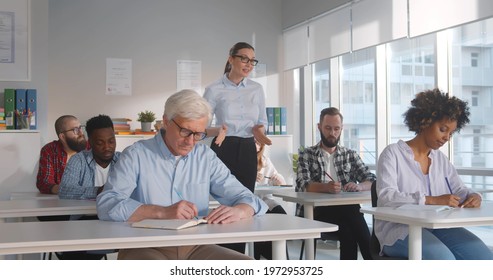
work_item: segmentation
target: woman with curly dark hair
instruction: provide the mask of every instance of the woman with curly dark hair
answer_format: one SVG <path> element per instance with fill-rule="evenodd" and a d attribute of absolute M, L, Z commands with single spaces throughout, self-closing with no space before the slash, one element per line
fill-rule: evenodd
<path fill-rule="evenodd" d="M 454 167 L 445 154 L 437 150 L 448 141 L 454 133 L 460 131 L 469 121 L 469 109 L 466 102 L 442 92 L 438 89 L 422 91 L 411 102 L 411 106 L 404 115 L 405 123 L 416 135 L 413 139 L 392 144 L 385 148 L 378 160 L 377 177 L 378 206 L 400 206 L 406 204 L 429 205 L 444 205 L 471 208 L 480 207 L 482 199 L 480 195 L 465 186 Z M 464 228 L 452 228 L 448 229 L 422 229 L 422 259 L 492 259 L 492 254 L 486 245 L 476 236 Z M 393 257 L 408 258 L 408 225 L 376 220 L 374 225 L 375 233 L 381 244 L 381 254 Z"/>

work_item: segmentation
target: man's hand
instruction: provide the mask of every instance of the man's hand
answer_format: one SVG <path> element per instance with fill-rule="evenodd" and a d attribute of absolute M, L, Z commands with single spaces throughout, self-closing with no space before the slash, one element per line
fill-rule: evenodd
<path fill-rule="evenodd" d="M 341 184 L 340 182 L 336 182 L 332 181 L 328 183 L 327 184 L 327 192 L 330 193 L 336 194 L 341 192 Z"/>
<path fill-rule="evenodd" d="M 343 191 L 350 192 L 358 192 L 363 190 L 362 186 L 353 182 L 350 182 L 343 186 Z"/>
<path fill-rule="evenodd" d="M 168 214 L 169 219 L 192 219 L 198 215 L 198 210 L 196 206 L 196 205 L 191 202 L 184 200 L 182 200 L 168 207 L 166 207 Z"/>
<path fill-rule="evenodd" d="M 265 129 L 264 125 L 256 125 L 252 128 L 252 132 L 254 136 L 258 143 L 267 145 L 271 145 L 272 143 L 271 139 L 266 136 L 265 133 Z"/>
<path fill-rule="evenodd" d="M 234 207 L 224 206 L 226 205 L 221 205 L 210 212 L 208 216 L 204 218 L 208 221 L 209 224 L 226 224 L 235 222 L 245 218 L 253 216 L 254 212 L 252 208 L 248 205 L 244 204 L 239 204 Z"/>

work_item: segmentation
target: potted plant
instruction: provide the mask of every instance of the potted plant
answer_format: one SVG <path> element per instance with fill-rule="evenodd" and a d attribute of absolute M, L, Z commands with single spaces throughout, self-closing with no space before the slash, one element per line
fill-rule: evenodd
<path fill-rule="evenodd" d="M 146 132 L 151 131 L 151 126 L 153 121 L 156 119 L 155 114 L 151 111 L 146 110 L 139 113 L 138 112 L 138 117 L 137 121 L 140 121 L 141 123 L 141 129 Z"/>

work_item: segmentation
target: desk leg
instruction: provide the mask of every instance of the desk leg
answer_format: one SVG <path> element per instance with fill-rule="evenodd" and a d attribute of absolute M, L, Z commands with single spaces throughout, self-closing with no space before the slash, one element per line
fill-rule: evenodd
<path fill-rule="evenodd" d="M 422 228 L 419 226 L 409 225 L 409 236 L 408 240 L 409 244 L 408 243 L 409 251 L 409 259 L 412 260 L 421 260 L 422 258 Z"/>
<path fill-rule="evenodd" d="M 247 251 L 247 255 L 253 258 L 254 258 L 254 242 L 248 242 L 246 243 L 247 249 L 246 247 Z"/>
<path fill-rule="evenodd" d="M 286 240 L 280 240 L 276 241 L 272 241 L 272 259 L 275 260 L 285 260 L 287 259 L 286 252 Z"/>
<path fill-rule="evenodd" d="M 314 260 L 314 244 L 315 240 L 313 239 L 305 239 L 305 259 L 308 260 Z M 314 209 L 313 205 L 309 205 L 305 204 L 304 207 L 304 216 L 305 218 L 313 220 L 314 218 Z"/>

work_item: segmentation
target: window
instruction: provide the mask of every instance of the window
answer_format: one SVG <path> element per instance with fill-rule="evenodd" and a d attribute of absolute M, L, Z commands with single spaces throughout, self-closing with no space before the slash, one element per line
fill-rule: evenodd
<path fill-rule="evenodd" d="M 491 148 L 493 143 L 493 116 L 492 112 L 493 86 L 491 79 L 493 72 L 491 61 L 493 54 L 493 46 L 489 43 L 493 38 L 493 19 L 485 20 L 465 25 L 449 30 L 451 41 L 451 57 L 449 64 L 452 68 L 451 83 L 453 87 L 451 93 L 461 99 L 469 102 L 470 110 L 470 122 L 458 133 L 453 136 L 454 147 L 452 151 L 454 164 L 459 171 L 465 184 L 472 187 L 484 188 L 493 186 L 493 177 L 491 177 L 491 163 L 493 159 L 493 152 Z M 467 175 L 468 170 L 472 168 L 484 172 L 484 176 L 478 175 Z"/>
<path fill-rule="evenodd" d="M 477 107 L 478 105 L 478 97 L 479 99 L 478 95 L 479 95 L 478 91 L 472 91 L 471 96 L 471 106 Z"/>
<path fill-rule="evenodd" d="M 471 67 L 478 67 L 478 60 L 479 54 L 477 53 L 471 53 Z"/>
<path fill-rule="evenodd" d="M 319 116 L 322 109 L 326 108 L 331 106 L 330 99 L 330 74 L 329 70 L 330 63 L 329 59 L 328 59 L 317 62 L 312 65 L 313 79 L 313 90 L 315 106 L 313 114 L 313 123 L 315 126 L 319 121 Z M 315 133 L 317 142 L 321 139 L 318 132 Z"/>
<path fill-rule="evenodd" d="M 357 151 L 365 164 L 376 164 L 376 140 L 375 83 L 375 47 L 347 54 L 342 56 L 342 75 L 341 101 L 342 99 L 341 111 L 344 117 L 344 130 L 345 132 L 342 145 Z"/>
<path fill-rule="evenodd" d="M 433 89 L 435 86 L 435 37 L 433 34 L 412 39 L 403 39 L 388 44 L 390 51 L 388 62 L 388 74 L 390 93 L 390 129 L 391 143 L 396 143 L 399 139 L 406 140 L 413 138 L 415 134 L 408 131 L 404 123 L 402 114 L 406 111 L 415 95 L 420 92 L 426 89 Z M 414 69 L 414 73 L 409 74 L 410 69 Z"/>

